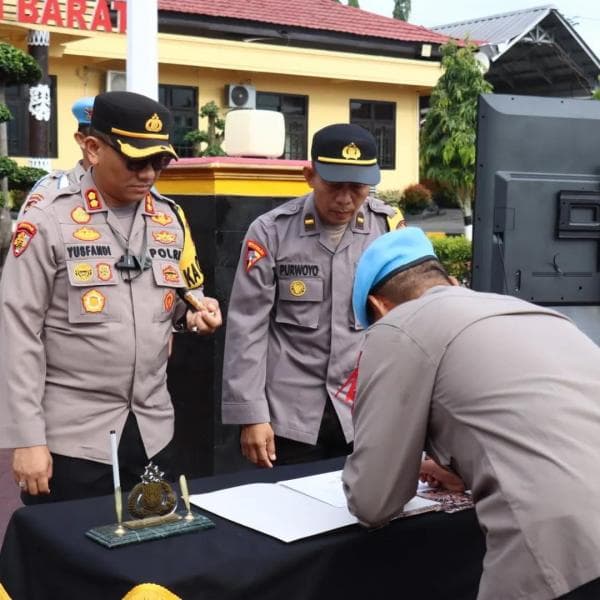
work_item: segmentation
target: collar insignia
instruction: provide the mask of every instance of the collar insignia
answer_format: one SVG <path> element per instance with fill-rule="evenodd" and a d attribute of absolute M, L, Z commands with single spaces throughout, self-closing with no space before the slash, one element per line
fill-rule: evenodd
<path fill-rule="evenodd" d="M 154 201 L 152 195 L 153 194 L 148 193 L 145 198 L 145 212 L 149 214 L 154 215 L 155 213 Z"/>
<path fill-rule="evenodd" d="M 84 197 L 88 211 L 95 211 L 102 210 L 103 208 L 98 192 L 94 189 L 89 189 L 84 193 Z"/>
<path fill-rule="evenodd" d="M 316 225 L 314 216 L 312 214 L 308 213 L 307 213 L 304 218 L 304 225 L 305 231 L 312 231 L 314 230 Z"/>
<path fill-rule="evenodd" d="M 364 213 L 361 211 L 357 213 L 355 223 L 355 228 L 358 229 L 363 230 L 364 228 L 364 224 L 365 220 Z"/>

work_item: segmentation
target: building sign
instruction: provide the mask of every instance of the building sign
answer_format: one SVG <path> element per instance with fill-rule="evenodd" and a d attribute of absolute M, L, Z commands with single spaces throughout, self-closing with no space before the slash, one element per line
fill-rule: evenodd
<path fill-rule="evenodd" d="M 99 31 L 125 33 L 126 29 L 126 0 L 0 0 L 0 20 L 13 21 L 33 26 L 41 25 L 90 31 Z M 112 19 L 116 16 L 116 23 Z"/>

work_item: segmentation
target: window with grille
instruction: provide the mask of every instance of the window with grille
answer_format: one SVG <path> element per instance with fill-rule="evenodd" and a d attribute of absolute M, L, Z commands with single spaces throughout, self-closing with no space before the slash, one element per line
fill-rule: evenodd
<path fill-rule="evenodd" d="M 308 96 L 281 94 L 257 91 L 256 102 L 257 109 L 272 110 L 283 113 L 285 124 L 285 146 L 282 158 L 296 160 L 305 160 L 307 157 L 307 128 Z"/>
<path fill-rule="evenodd" d="M 159 84 L 159 102 L 168 108 L 173 113 L 174 123 L 173 140 L 172 144 L 180 157 L 189 157 L 193 156 L 193 145 L 184 140 L 185 133 L 198 129 L 198 88 L 190 86 L 183 86 Z"/>
<path fill-rule="evenodd" d="M 378 149 L 378 157 L 380 168 L 385 169 L 396 169 L 395 150 L 396 128 L 395 122 L 396 106 L 394 102 L 389 102 L 351 99 L 350 104 L 350 122 L 361 126 L 370 131 L 375 138 Z"/>

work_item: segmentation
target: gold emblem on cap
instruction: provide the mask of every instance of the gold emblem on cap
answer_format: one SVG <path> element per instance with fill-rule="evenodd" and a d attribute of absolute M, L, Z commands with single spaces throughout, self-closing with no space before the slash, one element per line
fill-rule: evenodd
<path fill-rule="evenodd" d="M 163 127 L 163 124 L 156 112 L 145 122 L 145 129 L 150 132 L 157 133 L 161 131 Z"/>
<path fill-rule="evenodd" d="M 356 144 L 352 142 L 344 147 L 342 150 L 342 155 L 344 159 L 351 160 L 356 160 L 360 159 L 361 155 L 361 151 Z"/>
<path fill-rule="evenodd" d="M 290 283 L 289 288 L 290 292 L 293 296 L 298 297 L 303 296 L 306 292 L 306 286 L 304 282 L 300 280 L 295 280 Z"/>

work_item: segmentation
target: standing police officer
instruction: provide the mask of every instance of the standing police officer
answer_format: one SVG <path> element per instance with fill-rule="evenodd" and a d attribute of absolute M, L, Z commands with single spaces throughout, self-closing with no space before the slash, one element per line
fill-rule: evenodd
<path fill-rule="evenodd" d="M 152 458 L 161 468 L 169 470 L 169 447 L 173 435 L 174 413 L 166 385 L 168 342 L 173 324 L 182 324 L 200 333 L 210 333 L 222 323 L 217 301 L 198 294 L 198 312 L 187 311 L 177 292 L 187 284 L 183 270 L 196 270 L 196 265 L 181 265 L 189 241 L 175 203 L 150 191 L 162 169 L 177 156 L 170 142 L 173 119 L 167 108 L 144 96 L 128 92 L 108 92 L 95 98 L 90 134 L 84 141 L 91 166 L 78 184 L 63 188 L 29 208 L 25 220 L 18 223 L 0 285 L 0 439 L 3 446 L 14 448 L 13 473 L 26 503 L 57 500 L 111 493 L 112 483 L 109 431 L 117 430 L 123 489 L 136 484 L 147 461 Z"/>
<path fill-rule="evenodd" d="M 94 97 L 81 97 L 72 105 L 72 112 L 77 121 L 78 127 L 73 136 L 82 153 L 82 157 L 72 169 L 66 171 L 62 170 L 54 170 L 40 179 L 33 185 L 20 210 L 17 220 L 20 220 L 31 206 L 41 201 L 58 190 L 80 182 L 85 172 L 90 166 L 85 149 L 85 138 L 89 135 Z"/>
<path fill-rule="evenodd" d="M 290 201 L 256 219 L 250 226 L 245 238 L 229 304 L 224 361 L 222 410 L 223 424 L 241 424 L 241 446 L 243 455 L 257 465 L 271 467 L 274 460 L 281 464 L 348 454 L 353 437 L 349 400 L 353 393 L 353 372 L 364 333 L 352 310 L 351 299 L 354 270 L 362 251 L 377 237 L 400 224 L 403 217 L 392 208 L 369 196 L 369 187 L 378 184 L 380 177 L 374 138 L 367 130 L 353 124 L 335 124 L 323 128 L 314 135 L 311 151 L 312 165 L 304 168 L 304 176 L 314 192 Z"/>

